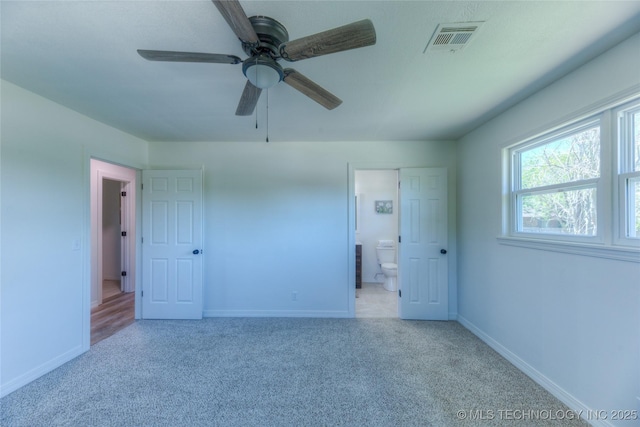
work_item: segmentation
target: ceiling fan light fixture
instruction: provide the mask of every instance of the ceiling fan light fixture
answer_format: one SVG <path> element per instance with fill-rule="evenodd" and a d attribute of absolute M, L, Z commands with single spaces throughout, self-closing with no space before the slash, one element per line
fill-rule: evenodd
<path fill-rule="evenodd" d="M 266 89 L 271 87 L 282 81 L 284 74 L 282 67 L 274 60 L 268 57 L 262 56 L 249 58 L 243 62 L 243 72 L 251 84 L 260 89 Z"/>

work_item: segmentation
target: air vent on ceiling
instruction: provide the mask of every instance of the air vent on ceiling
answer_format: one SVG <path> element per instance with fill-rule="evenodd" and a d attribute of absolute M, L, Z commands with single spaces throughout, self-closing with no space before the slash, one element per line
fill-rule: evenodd
<path fill-rule="evenodd" d="M 434 33 L 431 39 L 423 51 L 424 54 L 431 51 L 450 52 L 454 52 L 462 49 L 467 46 L 477 33 L 484 22 L 479 21 L 477 22 L 467 22 L 443 24 L 439 24 Z"/>

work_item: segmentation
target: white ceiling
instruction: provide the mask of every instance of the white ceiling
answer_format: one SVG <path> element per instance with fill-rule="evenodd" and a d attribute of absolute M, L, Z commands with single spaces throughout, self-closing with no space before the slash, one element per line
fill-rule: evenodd
<path fill-rule="evenodd" d="M 270 141 L 397 140 L 456 139 L 502 111 L 640 30 L 640 1 L 287 1 L 240 1 L 248 16 L 265 14 L 285 24 L 291 40 L 366 18 L 372 19 L 377 33 L 377 45 L 283 65 L 296 69 L 343 100 L 343 104 L 330 112 L 282 82 L 268 91 L 261 96 L 255 117 L 234 116 L 245 82 L 240 65 L 155 62 L 145 61 L 135 49 L 172 50 L 230 54 L 246 58 L 238 40 L 210 0 L 186 1 L 1 1 L 1 75 L 4 79 L 111 126 L 150 141 L 243 141 L 264 140 L 268 128 Z M 464 50 L 454 53 L 422 53 L 439 23 L 483 21 L 487 22 Z"/>

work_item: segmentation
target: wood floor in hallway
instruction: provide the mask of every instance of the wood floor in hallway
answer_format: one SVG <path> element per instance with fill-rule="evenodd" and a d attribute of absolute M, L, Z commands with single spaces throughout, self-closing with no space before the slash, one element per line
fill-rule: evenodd
<path fill-rule="evenodd" d="M 127 293 L 121 292 L 106 298 L 102 304 L 92 309 L 91 316 L 91 345 L 96 343 L 114 334 L 135 321 L 134 316 L 135 312 L 134 308 L 135 292 Z"/>

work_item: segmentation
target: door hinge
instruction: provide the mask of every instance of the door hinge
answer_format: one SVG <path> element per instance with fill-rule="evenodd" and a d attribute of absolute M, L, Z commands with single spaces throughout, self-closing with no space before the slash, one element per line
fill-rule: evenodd
<path fill-rule="evenodd" d="M 127 195 L 126 192 L 127 191 L 122 191 L 121 194 L 122 197 L 125 197 Z"/>
<path fill-rule="evenodd" d="M 398 289 L 398 295 L 401 299 L 401 289 Z"/>
<path fill-rule="evenodd" d="M 126 275 L 127 277 L 127 272 L 126 271 L 122 271 L 121 274 L 121 276 L 125 277 Z"/>
<path fill-rule="evenodd" d="M 401 243 L 401 237 L 399 234 L 398 238 L 398 242 Z"/>
<path fill-rule="evenodd" d="M 122 237 L 126 237 L 127 236 L 127 232 L 126 231 L 122 231 L 121 234 Z"/>
<path fill-rule="evenodd" d="M 142 291 L 141 289 L 141 297 L 143 297 L 144 293 L 143 289 Z"/>
<path fill-rule="evenodd" d="M 141 190 L 145 189 L 144 188 L 144 184 L 142 182 L 141 184 Z"/>

